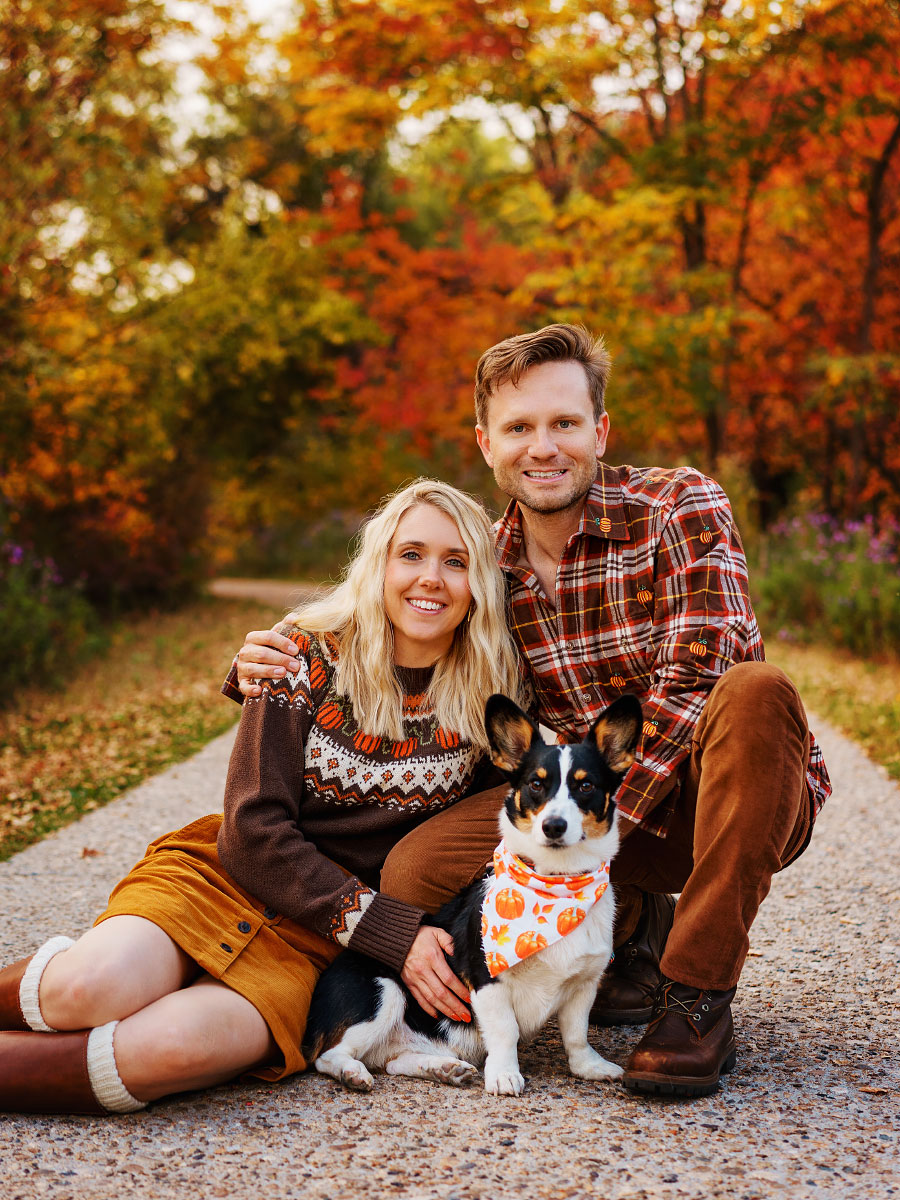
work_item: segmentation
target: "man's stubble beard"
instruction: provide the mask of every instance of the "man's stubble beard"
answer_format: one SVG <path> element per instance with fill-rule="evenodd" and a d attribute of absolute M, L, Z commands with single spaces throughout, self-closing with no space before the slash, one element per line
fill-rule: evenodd
<path fill-rule="evenodd" d="M 593 471 L 588 478 L 588 470 L 579 471 L 568 492 L 563 497 L 549 498 L 543 503 L 534 503 L 525 485 L 521 483 L 521 475 L 516 469 L 500 470 L 495 469 L 495 481 L 500 489 L 523 508 L 538 515 L 553 515 L 583 507 L 584 500 L 596 480 L 599 470 L 599 462 L 595 459 Z M 572 467 L 566 467 L 570 474 L 574 474 Z"/>

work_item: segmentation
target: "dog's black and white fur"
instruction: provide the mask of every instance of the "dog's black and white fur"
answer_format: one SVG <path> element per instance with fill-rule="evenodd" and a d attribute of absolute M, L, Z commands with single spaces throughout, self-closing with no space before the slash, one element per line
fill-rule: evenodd
<path fill-rule="evenodd" d="M 448 963 L 470 990 L 474 1024 L 426 1014 L 393 970 L 369 957 L 347 950 L 324 972 L 314 993 L 303 1047 L 307 1060 L 351 1089 L 369 1091 L 375 1082 L 366 1067 L 458 1085 L 469 1082 L 477 1072 L 474 1064 L 484 1062 L 484 1090 L 497 1095 L 520 1095 L 524 1087 L 517 1054 L 518 1040 L 533 1036 L 555 1013 L 573 1075 L 584 1079 L 613 1080 L 623 1072 L 592 1049 L 587 1040 L 589 1010 L 612 951 L 614 900 L 610 887 L 579 926 L 558 941 L 491 978 L 485 962 L 481 936 L 481 906 L 488 880 L 482 878 L 445 905 L 429 922 L 450 932 L 455 950 Z M 592 871 L 613 857 L 618 846 L 615 807 L 611 798 L 632 760 L 641 725 L 641 707 L 633 696 L 623 696 L 602 714 L 579 746 L 547 746 L 533 721 L 505 696 L 491 696 L 485 713 L 492 760 L 511 782 L 511 789 L 500 817 L 500 830 L 510 849 L 542 875 L 572 875 Z"/>

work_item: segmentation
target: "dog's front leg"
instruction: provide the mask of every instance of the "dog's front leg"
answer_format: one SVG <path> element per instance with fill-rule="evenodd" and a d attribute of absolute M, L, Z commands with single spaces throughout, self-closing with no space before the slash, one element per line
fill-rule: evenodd
<path fill-rule="evenodd" d="M 592 1080 L 610 1080 L 619 1078 L 623 1073 L 623 1068 L 608 1061 L 589 1046 L 587 1038 L 590 1009 L 596 994 L 597 980 L 591 980 L 572 991 L 558 1011 L 558 1024 L 566 1052 L 571 1073 L 577 1077 Z"/>
<path fill-rule="evenodd" d="M 519 1035 L 518 1023 L 506 989 L 501 982 L 493 982 L 473 993 L 471 1003 L 487 1053 L 484 1069 L 485 1091 L 495 1095 L 520 1095 L 525 1088 L 525 1081 L 519 1070 L 517 1051 Z"/>

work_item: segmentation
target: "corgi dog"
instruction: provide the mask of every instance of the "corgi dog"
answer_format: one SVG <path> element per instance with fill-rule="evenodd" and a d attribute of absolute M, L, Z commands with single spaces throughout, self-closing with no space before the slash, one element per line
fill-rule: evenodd
<path fill-rule="evenodd" d="M 345 950 L 321 976 L 313 997 L 302 1051 L 315 1068 L 353 1090 L 368 1091 L 375 1085 L 369 1068 L 458 1086 L 470 1082 L 483 1062 L 485 1091 L 497 1095 L 521 1095 L 525 1085 L 518 1063 L 518 1041 L 532 1037 L 556 1014 L 571 1073 L 588 1080 L 615 1080 L 624 1072 L 588 1046 L 588 1019 L 599 981 L 611 958 L 614 900 L 608 881 L 609 863 L 618 848 L 617 816 L 612 797 L 633 758 L 642 722 L 640 703 L 630 694 L 619 699 L 602 714 L 579 745 L 546 745 L 535 722 L 508 698 L 494 694 L 487 703 L 485 720 L 492 760 L 512 785 L 499 818 L 502 841 L 494 857 L 494 870 L 468 887 L 425 921 L 451 933 L 454 949 L 447 962 L 470 991 L 474 1023 L 426 1014 L 394 970 L 365 955 Z"/>

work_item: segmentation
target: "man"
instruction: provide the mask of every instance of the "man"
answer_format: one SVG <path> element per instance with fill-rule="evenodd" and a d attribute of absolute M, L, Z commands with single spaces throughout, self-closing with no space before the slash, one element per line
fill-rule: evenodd
<path fill-rule="evenodd" d="M 579 740 L 594 718 L 617 696 L 630 691 L 643 701 L 644 729 L 640 756 L 616 794 L 623 843 L 611 869 L 618 907 L 616 957 L 597 998 L 597 1023 L 650 1022 L 629 1060 L 623 1082 L 634 1091 L 691 1096 L 710 1093 L 736 1060 L 730 1003 L 749 947 L 748 931 L 774 874 L 803 851 L 830 786 L 821 753 L 809 733 L 802 704 L 787 676 L 764 662 L 762 642 L 748 596 L 746 560 L 725 494 L 713 481 L 690 469 L 611 467 L 601 462 L 610 426 L 603 400 L 611 362 L 602 345 L 580 326 L 554 325 L 501 342 L 483 354 L 476 371 L 476 433 L 481 452 L 511 503 L 496 527 L 498 561 L 508 581 L 512 630 L 535 691 L 539 718 L 565 740 Z M 419 845 L 411 834 L 406 875 L 393 864 L 389 889 L 428 908 L 428 874 L 434 879 L 435 820 L 471 821 L 479 799 L 474 797 L 423 826 Z M 241 651 L 241 690 L 289 665 L 289 658 L 258 645 L 289 649 L 275 634 L 254 634 Z M 474 874 L 490 858 L 490 830 L 479 826 L 468 847 Z M 680 892 L 673 920 L 670 892 Z"/>

